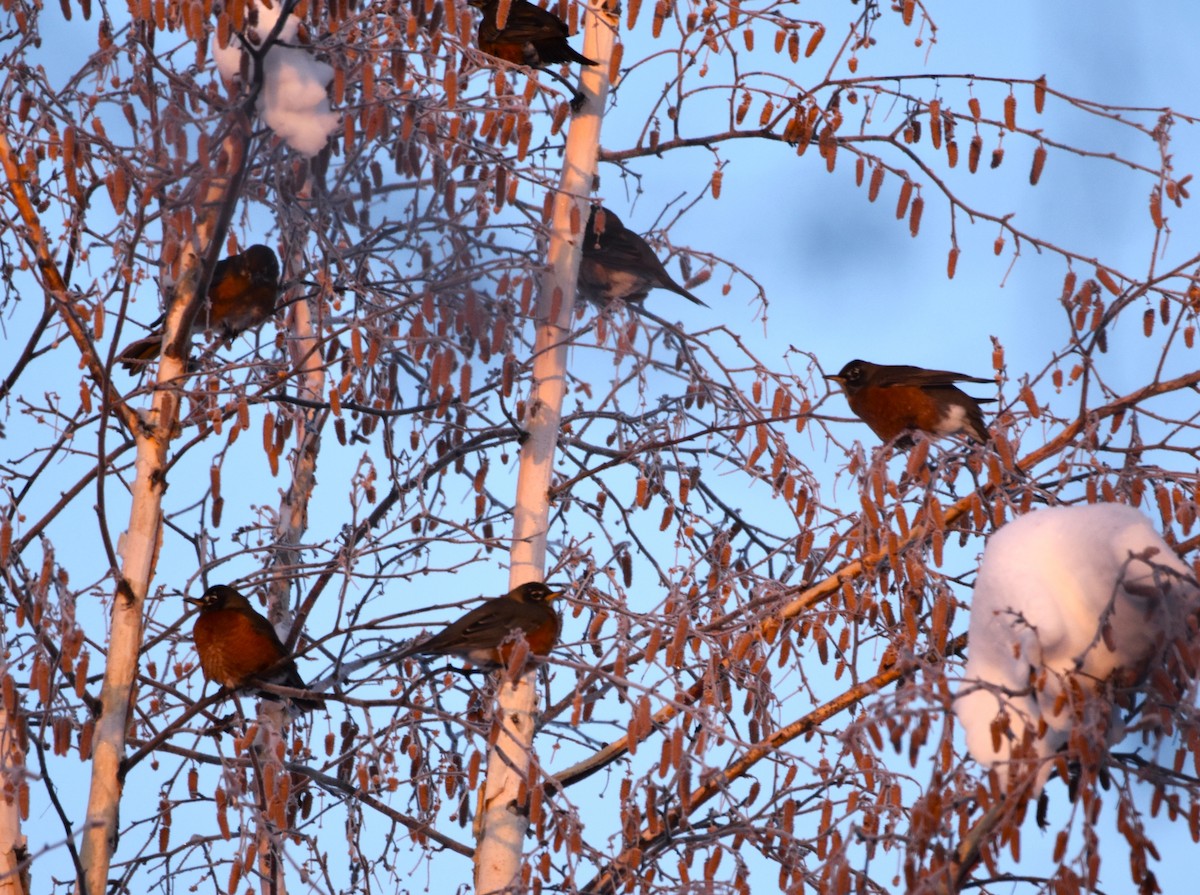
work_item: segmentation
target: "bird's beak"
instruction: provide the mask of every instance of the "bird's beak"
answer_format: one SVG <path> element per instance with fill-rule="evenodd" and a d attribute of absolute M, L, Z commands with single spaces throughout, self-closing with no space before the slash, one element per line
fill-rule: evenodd
<path fill-rule="evenodd" d="M 844 385 L 845 380 L 842 376 L 834 374 L 826 374 L 822 376 L 826 380 L 835 382 L 840 385 Z"/>
<path fill-rule="evenodd" d="M 185 597 L 183 598 L 185 602 L 198 607 L 202 604 L 203 600 L 199 597 Z"/>

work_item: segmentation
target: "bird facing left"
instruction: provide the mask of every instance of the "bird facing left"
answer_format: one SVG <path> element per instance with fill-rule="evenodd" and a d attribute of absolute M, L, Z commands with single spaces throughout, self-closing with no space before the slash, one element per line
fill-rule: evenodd
<path fill-rule="evenodd" d="M 229 585 L 216 585 L 208 588 L 200 598 L 185 597 L 185 601 L 200 608 L 192 633 L 200 664 L 206 679 L 232 690 L 248 688 L 257 683 L 273 684 L 304 690 L 309 689 L 269 620 L 255 610 L 245 596 Z M 319 698 L 294 698 L 290 701 L 301 711 L 310 711 L 324 704 Z M 275 695 L 259 690 L 260 695 L 273 699 L 280 699 Z"/>
<path fill-rule="evenodd" d="M 242 252 L 219 261 L 213 271 L 205 305 L 200 308 L 192 328 L 212 331 L 227 343 L 241 333 L 260 325 L 275 312 L 279 294 L 280 265 L 276 253 L 268 246 L 256 244 Z M 116 359 L 129 372 L 135 372 L 160 355 L 164 330 L 160 325 L 148 334 L 123 348 Z"/>
<path fill-rule="evenodd" d="M 824 379 L 841 384 L 851 410 L 885 442 L 895 441 L 896 447 L 905 448 L 914 444 L 909 432 L 920 431 L 936 437 L 963 434 L 984 445 L 991 439 L 979 405 L 993 403 L 996 399 L 972 397 L 957 387 L 955 382 L 993 383 L 993 380 L 944 370 L 931 370 L 909 365 L 883 365 L 855 359 L 849 362 L 835 375 L 825 375 Z"/>

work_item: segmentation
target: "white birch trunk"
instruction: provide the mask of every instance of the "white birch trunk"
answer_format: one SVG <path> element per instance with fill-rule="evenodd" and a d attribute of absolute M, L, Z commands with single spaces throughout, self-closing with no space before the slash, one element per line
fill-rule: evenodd
<path fill-rule="evenodd" d="M 143 631 L 144 605 L 155 571 L 162 535 L 161 505 L 171 441 L 178 429 L 181 393 L 178 385 L 187 374 L 191 324 L 206 296 L 207 283 L 198 282 L 202 260 L 189 251 L 182 262 L 182 272 L 164 322 L 164 340 L 151 407 L 131 429 L 137 444 L 130 521 L 119 543 L 121 567 L 114 598 L 110 633 L 100 700 L 102 707 L 94 735 L 91 783 L 80 857 L 84 876 L 78 882 L 76 895 L 105 895 L 111 858 L 116 847 L 122 783 L 121 772 Z M 196 222 L 194 234 L 178 233 L 175 237 L 210 250 L 215 240 L 222 240 L 241 181 L 249 124 L 235 129 L 225 142 L 226 155 L 223 169 L 205 186 L 206 206 L 213 212 Z"/>
<path fill-rule="evenodd" d="M 272 581 L 269 611 L 270 619 L 277 628 L 287 615 L 290 598 L 289 576 L 298 568 L 301 558 L 297 548 L 307 530 L 308 508 L 315 485 L 315 470 L 327 411 L 297 407 L 295 411 L 295 430 L 298 434 L 291 486 L 282 497 L 276 525 L 273 565 L 281 574 Z M 260 735 L 257 745 L 264 769 L 270 764 L 273 772 L 264 775 L 263 787 L 266 803 L 258 818 L 257 831 L 262 879 L 260 887 L 265 895 L 286 895 L 287 890 L 282 857 L 288 805 L 288 773 L 279 757 L 286 753 L 287 746 L 281 734 L 287 723 L 287 709 L 280 702 L 262 702 L 259 711 Z M 293 368 L 300 376 L 300 398 L 319 402 L 323 397 L 326 379 L 325 370 L 314 331 L 310 306 L 305 300 L 291 305 L 288 321 L 288 349 Z M 280 638 L 288 642 L 288 631 L 281 630 Z"/>
<path fill-rule="evenodd" d="M 162 534 L 161 505 L 169 445 L 179 414 L 179 391 L 169 386 L 155 390 L 150 412 L 144 417 L 142 430 L 135 433 L 137 444 L 130 522 L 118 545 L 122 564 L 114 599 L 104 677 L 100 697 L 102 709 L 94 735 L 91 782 L 81 855 L 84 877 L 78 890 L 83 895 L 102 895 L 106 890 L 110 860 L 116 844 L 121 785 L 120 770 L 123 759 L 142 634 L 144 603 L 154 572 Z M 185 311 L 195 304 L 194 294 L 178 294 L 164 324 L 167 338 L 172 338 L 182 325 L 186 328 Z M 162 384 L 186 375 L 186 358 L 172 357 L 165 352 L 160 360 L 158 380 Z M 190 277 L 190 290 L 195 291 L 195 277 Z"/>
<path fill-rule="evenodd" d="M 16 725 L 12 724 L 10 714 L 0 702 L 0 895 L 29 895 L 29 869 L 24 863 L 28 858 L 26 843 L 21 824 L 21 791 L 27 784 L 25 778 L 25 759 Z"/>
<path fill-rule="evenodd" d="M 602 20 L 590 7 L 585 18 L 584 54 L 601 64 L 584 69 L 580 80 L 587 105 L 571 122 L 559 188 L 554 200 L 546 271 L 539 292 L 533 377 L 524 424 L 528 437 L 521 449 L 515 507 L 509 587 L 544 577 L 550 487 L 564 396 L 566 363 L 576 290 L 582 232 L 571 233 L 571 210 L 579 209 L 580 232 L 587 219 L 585 204 L 596 174 L 602 114 L 608 91 L 608 67 L 614 41 L 615 23 Z M 536 671 L 530 670 L 518 681 L 499 684 L 493 723 L 501 726 L 494 746 L 490 750 L 480 814 L 475 873 L 476 893 L 484 894 L 521 891 L 522 854 L 528 819 L 518 793 L 528 774 L 537 719 Z"/>

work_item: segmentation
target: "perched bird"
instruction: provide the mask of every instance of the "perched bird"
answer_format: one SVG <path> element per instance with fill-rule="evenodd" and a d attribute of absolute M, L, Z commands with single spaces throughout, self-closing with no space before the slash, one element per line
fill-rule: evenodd
<path fill-rule="evenodd" d="M 906 430 L 918 430 L 937 436 L 963 433 L 985 445 L 990 439 L 979 405 L 996 400 L 971 397 L 955 386 L 955 382 L 993 383 L 993 380 L 940 370 L 930 370 L 908 365 L 879 365 L 860 360 L 852 360 L 837 374 L 823 377 L 842 384 L 850 409 L 887 443 Z M 899 447 L 911 446 L 913 440 L 907 436 L 896 442 Z"/>
<path fill-rule="evenodd" d="M 469 0 L 469 4 L 482 12 L 477 34 L 479 48 L 487 54 L 514 64 L 538 68 L 557 63 L 576 63 L 589 66 L 598 64 L 575 51 L 567 42 L 569 31 L 567 24 L 554 14 L 525 0 L 511 0 L 508 16 L 503 28 L 498 27 L 497 18 L 499 0 Z"/>
<path fill-rule="evenodd" d="M 260 244 L 218 262 L 212 274 L 206 305 L 199 310 L 193 329 L 199 324 L 228 341 L 244 331 L 259 325 L 275 312 L 279 289 L 280 265 L 275 252 L 267 246 Z M 116 358 L 128 372 L 135 372 L 160 354 L 163 332 L 161 326 L 123 349 Z"/>
<path fill-rule="evenodd" d="M 547 656 L 557 643 L 561 630 L 561 619 L 549 603 L 562 594 L 541 582 L 529 582 L 515 588 L 505 595 L 487 601 L 430 638 L 405 648 L 392 657 L 397 661 L 416 654 L 460 657 L 480 667 L 491 668 L 507 666 L 520 632 L 532 655 Z"/>
<path fill-rule="evenodd" d="M 253 608 L 248 600 L 233 587 L 226 585 L 216 585 L 207 589 L 201 597 L 184 599 L 200 609 L 193 631 L 193 637 L 202 670 L 206 679 L 232 690 L 242 689 L 258 682 L 279 685 L 302 690 L 307 687 L 271 623 Z M 310 711 L 324 704 L 320 699 L 294 698 L 292 702 L 299 710 Z M 261 693 L 268 698 L 279 699 L 268 693 Z"/>
<path fill-rule="evenodd" d="M 672 278 L 654 252 L 642 237 L 625 227 L 616 214 L 601 206 L 593 206 L 585 230 L 578 281 L 579 289 L 588 300 L 604 305 L 615 298 L 631 301 L 642 301 L 652 288 L 663 288 L 678 294 L 699 305 L 707 306 Z"/>

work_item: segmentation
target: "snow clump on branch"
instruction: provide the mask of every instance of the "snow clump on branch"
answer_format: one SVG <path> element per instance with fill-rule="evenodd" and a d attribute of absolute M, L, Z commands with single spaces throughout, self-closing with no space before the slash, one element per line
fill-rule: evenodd
<path fill-rule="evenodd" d="M 1054 767 L 1049 758 L 1065 748 L 1075 757 L 1111 747 L 1126 734 L 1117 701 L 1157 671 L 1183 669 L 1185 678 L 1194 677 L 1194 657 L 1189 655 L 1200 594 L 1195 578 L 1140 511 L 1120 504 L 1046 508 L 1008 523 L 991 537 L 984 553 L 974 589 L 969 630 L 969 659 L 954 705 L 972 757 L 986 765 L 1008 762 L 1028 735 L 1024 755 L 1043 760 L 1036 773 L 1035 791 L 1040 791 Z M 1008 767 L 1010 783 L 1023 778 L 1018 761 Z"/>
<path fill-rule="evenodd" d="M 267 125 L 294 149 L 308 157 L 315 156 L 325 145 L 329 136 L 340 124 L 340 114 L 330 111 L 327 89 L 335 74 L 332 66 L 315 58 L 311 53 L 294 45 L 300 21 L 294 16 L 288 16 L 263 61 L 263 87 L 258 99 L 258 110 Z M 257 47 L 271 35 L 280 14 L 279 4 L 271 9 L 257 2 L 247 13 L 249 23 L 245 31 L 245 39 Z M 233 81 L 240 73 L 244 50 L 240 39 L 235 36 L 225 48 L 214 45 L 214 55 L 219 71 L 227 81 Z"/>

